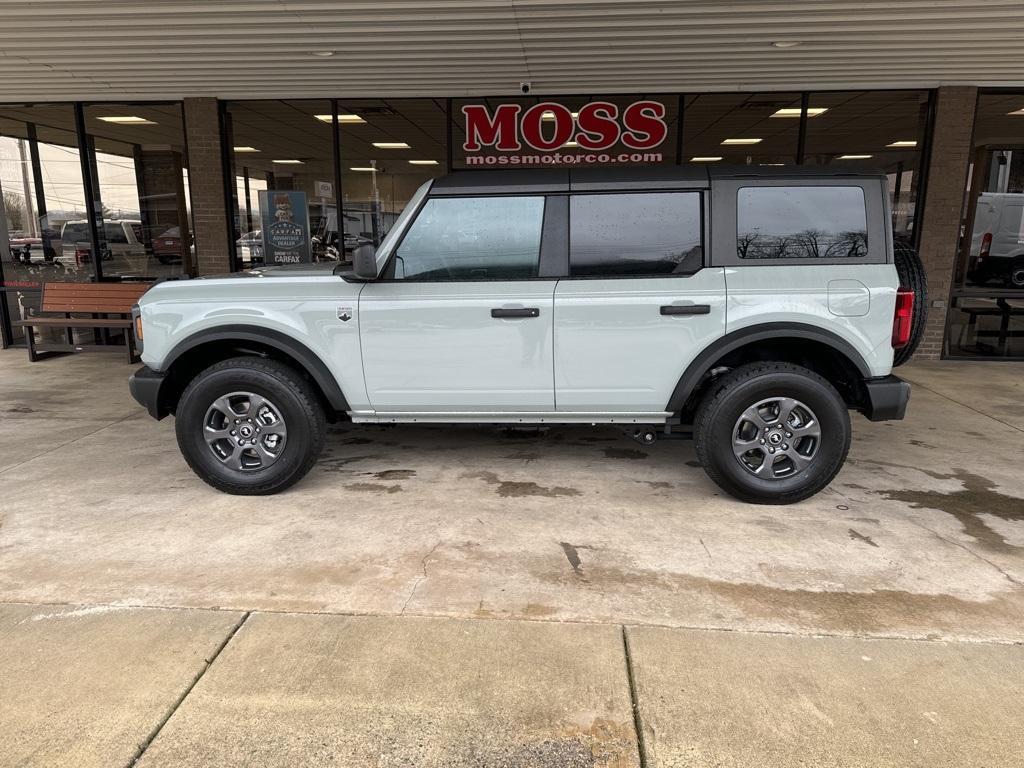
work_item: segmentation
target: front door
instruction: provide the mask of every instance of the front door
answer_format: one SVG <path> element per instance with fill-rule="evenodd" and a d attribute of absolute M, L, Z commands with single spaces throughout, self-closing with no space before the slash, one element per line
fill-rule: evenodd
<path fill-rule="evenodd" d="M 400 243 L 381 280 L 366 285 L 359 297 L 360 334 L 365 380 L 371 407 L 378 412 L 433 413 L 454 412 L 493 413 L 553 410 L 553 297 L 557 280 L 538 278 L 545 201 L 543 196 L 429 198 Z"/>

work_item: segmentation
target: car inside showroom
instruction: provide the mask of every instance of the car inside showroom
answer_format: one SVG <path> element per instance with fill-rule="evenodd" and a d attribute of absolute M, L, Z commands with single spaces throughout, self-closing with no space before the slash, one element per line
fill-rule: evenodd
<path fill-rule="evenodd" d="M 1020 766 L 1024 744 L 1024 531 L 1024 116 L 1024 8 L 1017 0 L 775 3 L 765 0 L 404 0 L 388 3 L 316 0 L 95 2 L 0 3 L 0 652 L 0 766 L 384 766 L 512 768 L 668 768 L 672 766 Z"/>

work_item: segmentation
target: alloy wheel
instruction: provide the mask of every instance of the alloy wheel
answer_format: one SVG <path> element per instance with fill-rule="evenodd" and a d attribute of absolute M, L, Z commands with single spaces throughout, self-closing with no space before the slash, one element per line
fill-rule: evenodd
<path fill-rule="evenodd" d="M 781 480 L 800 474 L 808 467 L 816 456 L 821 443 L 821 429 L 817 418 L 810 408 L 798 400 L 787 397 L 774 397 L 762 400 L 745 409 L 736 422 L 732 434 L 732 444 L 734 455 L 745 470 L 758 477 L 771 480 Z"/>
<path fill-rule="evenodd" d="M 280 410 L 275 404 L 261 395 L 249 392 L 234 392 L 217 398 L 208 408 L 203 423 L 204 440 L 213 454 L 223 465 L 238 471 L 249 471 L 265 469 L 275 463 L 282 455 L 287 438 L 287 427 Z"/>

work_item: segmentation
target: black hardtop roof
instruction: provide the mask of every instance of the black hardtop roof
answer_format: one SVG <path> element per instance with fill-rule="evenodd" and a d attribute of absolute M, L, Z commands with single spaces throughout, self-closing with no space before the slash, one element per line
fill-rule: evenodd
<path fill-rule="evenodd" d="M 718 179 L 759 178 L 769 179 L 846 178 L 879 178 L 885 174 L 878 170 L 854 172 L 850 169 L 811 165 L 797 166 L 758 166 L 690 164 L 674 166 L 575 168 L 571 169 L 517 169 L 456 171 L 433 180 L 430 195 L 459 195 L 510 194 L 641 189 L 699 189 L 709 187 L 711 181 Z"/>

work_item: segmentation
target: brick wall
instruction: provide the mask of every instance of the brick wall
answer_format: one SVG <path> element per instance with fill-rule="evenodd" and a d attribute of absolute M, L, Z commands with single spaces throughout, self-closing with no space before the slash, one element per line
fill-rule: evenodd
<path fill-rule="evenodd" d="M 973 87 L 943 87 L 938 89 L 934 130 L 924 209 L 916 219 L 921 232 L 920 253 L 926 269 L 929 285 L 929 313 L 924 336 L 916 353 L 915 358 L 937 359 L 941 354 L 949 292 L 955 264 L 956 251 L 968 172 L 977 90 Z"/>
<path fill-rule="evenodd" d="M 197 273 L 201 275 L 230 272 L 230 244 L 225 204 L 224 181 L 221 153 L 221 136 L 218 115 L 218 101 L 213 98 L 186 98 L 183 105 L 188 152 L 189 180 L 196 251 Z"/>

